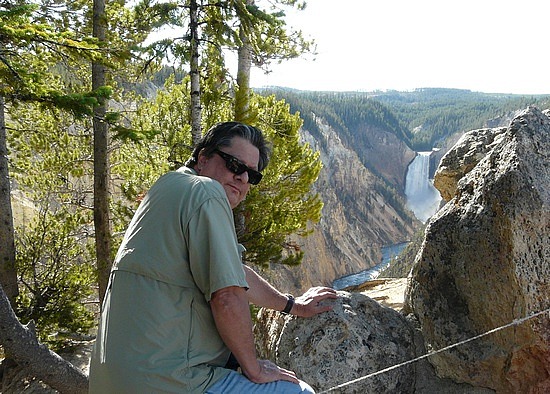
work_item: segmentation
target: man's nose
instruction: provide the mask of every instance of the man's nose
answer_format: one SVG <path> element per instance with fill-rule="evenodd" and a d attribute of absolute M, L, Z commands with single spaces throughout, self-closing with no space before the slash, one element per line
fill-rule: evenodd
<path fill-rule="evenodd" d="M 244 171 L 242 174 L 236 175 L 237 179 L 238 179 L 244 183 L 248 183 L 249 179 L 249 176 L 247 171 Z"/>

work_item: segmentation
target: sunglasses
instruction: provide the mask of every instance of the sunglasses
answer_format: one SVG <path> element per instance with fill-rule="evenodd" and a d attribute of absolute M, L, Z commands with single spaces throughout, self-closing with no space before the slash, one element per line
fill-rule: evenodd
<path fill-rule="evenodd" d="M 246 171 L 248 174 L 248 183 L 253 185 L 257 185 L 261 180 L 263 175 L 259 172 L 250 168 L 233 156 L 231 155 L 216 149 L 213 152 L 218 154 L 225 162 L 227 169 L 233 173 L 237 175 L 241 175 Z"/>

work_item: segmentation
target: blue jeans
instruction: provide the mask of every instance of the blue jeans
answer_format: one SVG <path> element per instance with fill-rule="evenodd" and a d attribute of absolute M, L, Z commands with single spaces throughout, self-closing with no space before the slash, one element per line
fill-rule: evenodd
<path fill-rule="evenodd" d="M 286 381 L 278 381 L 262 384 L 254 383 L 238 372 L 232 371 L 232 372 L 209 388 L 205 394 L 247 393 L 245 394 L 315 394 L 314 390 L 306 383 L 301 381 L 297 384 Z"/>

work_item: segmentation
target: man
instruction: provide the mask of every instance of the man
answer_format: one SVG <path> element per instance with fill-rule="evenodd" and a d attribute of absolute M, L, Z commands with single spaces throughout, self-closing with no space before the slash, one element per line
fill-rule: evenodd
<path fill-rule="evenodd" d="M 336 296 L 335 290 L 323 287 L 313 288 L 295 300 L 282 294 L 241 261 L 242 246 L 237 243 L 232 211 L 246 196 L 251 184 L 259 183 L 268 161 L 268 151 L 264 138 L 258 129 L 238 122 L 225 122 L 209 130 L 197 146 L 186 166 L 162 176 L 151 188 L 132 219 L 116 258 L 104 304 L 97 338 L 90 366 L 90 393 L 251 393 L 309 393 L 314 391 L 298 379 L 293 372 L 279 367 L 270 361 L 256 358 L 249 303 L 308 318 L 332 308 L 319 302 Z M 242 375 L 230 369 L 233 359 L 240 365 Z"/>

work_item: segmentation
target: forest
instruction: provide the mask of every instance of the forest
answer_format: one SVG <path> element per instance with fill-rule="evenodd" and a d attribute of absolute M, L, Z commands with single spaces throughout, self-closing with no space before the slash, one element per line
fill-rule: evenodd
<path fill-rule="evenodd" d="M 108 281 L 112 261 L 130 218 L 149 186 L 162 174 L 183 164 L 203 132 L 218 122 L 229 120 L 243 121 L 261 128 L 272 145 L 271 162 L 260 185 L 254 188 L 235 214 L 239 219 L 239 240 L 248 248 L 245 258 L 249 264 L 265 265 L 271 261 L 298 265 L 303 254 L 286 239 L 292 234 L 307 235 L 311 223 L 319 220 L 322 202 L 310 189 L 321 169 L 318 154 L 299 142 L 300 117 L 290 112 L 288 104 L 271 96 L 256 95 L 249 87 L 251 66 L 269 68 L 269 63 L 294 57 L 313 49 L 313 44 L 284 23 L 284 8 L 302 6 L 297 1 L 237 1 L 210 3 L 194 0 L 166 2 L 144 1 L 134 3 L 95 1 L 63 2 L 11 0 L 0 3 L 0 280 L 0 341 L 3 353 L 2 366 L 3 388 L 9 371 L 20 369 L 23 376 L 36 378 L 60 392 L 87 392 L 87 376 L 53 353 L 71 346 L 73 338 L 89 334 L 97 322 L 96 318 Z M 229 52 L 239 59 L 236 75 L 230 72 L 224 61 Z M 157 34 L 164 29 L 171 32 L 168 37 Z"/>
<path fill-rule="evenodd" d="M 315 133 L 318 128 L 314 120 L 314 114 L 324 119 L 346 137 L 351 146 L 362 146 L 361 134 L 366 126 L 382 128 L 394 134 L 415 151 L 428 151 L 438 147 L 452 134 L 486 127 L 492 119 L 508 116 L 512 112 L 524 109 L 531 104 L 544 110 L 550 107 L 550 95 L 540 95 L 493 94 L 457 89 L 433 88 L 421 88 L 406 92 L 392 91 L 357 92 L 320 92 L 302 91 L 280 88 L 260 90 L 264 94 L 273 94 L 289 103 L 292 112 L 299 112 L 304 121 L 304 128 Z"/>

